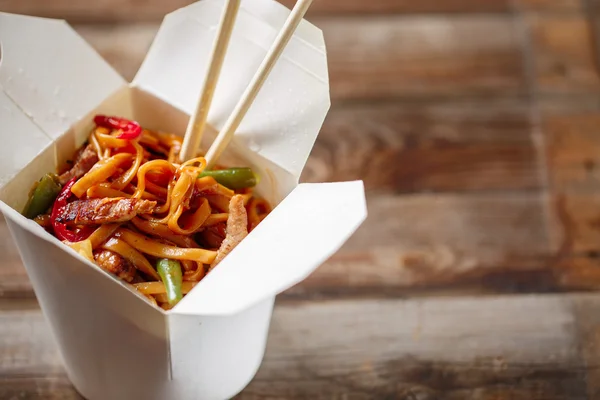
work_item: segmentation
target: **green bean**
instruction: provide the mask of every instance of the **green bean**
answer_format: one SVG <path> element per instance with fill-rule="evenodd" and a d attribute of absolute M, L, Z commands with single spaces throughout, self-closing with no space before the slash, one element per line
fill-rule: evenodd
<path fill-rule="evenodd" d="M 158 259 L 157 266 L 157 271 L 162 280 L 166 290 L 166 293 L 170 306 L 176 305 L 182 298 L 182 271 L 180 262 L 176 260 L 164 259 Z"/>
<path fill-rule="evenodd" d="M 203 171 L 199 176 L 199 178 L 206 176 L 213 177 L 217 182 L 226 187 L 233 190 L 247 188 L 256 186 L 258 183 L 258 179 L 251 168 L 230 168 L 228 169 L 207 171 Z"/>

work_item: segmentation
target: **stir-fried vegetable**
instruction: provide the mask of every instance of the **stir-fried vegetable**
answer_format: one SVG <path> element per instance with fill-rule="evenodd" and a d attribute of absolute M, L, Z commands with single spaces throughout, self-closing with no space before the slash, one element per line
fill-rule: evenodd
<path fill-rule="evenodd" d="M 58 176 L 54 174 L 46 174 L 36 184 L 32 190 L 28 201 L 24 209 L 23 214 L 27 218 L 32 219 L 47 212 L 60 192 L 61 191 L 61 187 L 58 181 Z"/>
<path fill-rule="evenodd" d="M 95 124 L 99 126 L 114 129 L 122 131 L 116 136 L 118 139 L 131 140 L 138 138 L 141 134 L 142 130 L 141 126 L 137 122 L 118 117 L 100 115 L 96 115 L 94 119 Z"/>
<path fill-rule="evenodd" d="M 200 177 L 209 176 L 214 178 L 217 182 L 226 187 L 233 190 L 247 188 L 256 186 L 258 183 L 258 179 L 251 168 L 231 168 L 219 170 L 204 171 L 198 176 Z"/>
<path fill-rule="evenodd" d="M 182 271 L 180 262 L 176 260 L 172 260 L 163 258 L 158 260 L 157 265 L 157 271 L 165 286 L 168 302 L 170 306 L 176 305 L 182 298 Z"/>

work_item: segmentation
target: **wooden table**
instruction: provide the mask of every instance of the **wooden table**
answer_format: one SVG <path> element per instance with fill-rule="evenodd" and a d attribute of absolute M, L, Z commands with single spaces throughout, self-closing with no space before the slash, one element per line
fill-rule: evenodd
<path fill-rule="evenodd" d="M 600 295 L 594 292 L 600 285 L 600 84 L 598 40 L 599 0 L 316 0 L 309 18 L 324 30 L 328 45 L 333 106 L 305 170 L 304 181 L 363 179 L 368 189 L 369 219 L 348 244 L 307 280 L 278 297 L 265 360 L 255 379 L 239 399 L 305 399 L 500 400 L 600 400 Z M 68 382 L 18 256 L 2 224 L 0 279 L 0 399 L 79 399 Z M 190 0 L 105 0 L 90 2 L 83 0 L 0 0 L 0 10 L 66 18 L 127 78 L 132 78 L 157 28 L 160 16 Z"/>

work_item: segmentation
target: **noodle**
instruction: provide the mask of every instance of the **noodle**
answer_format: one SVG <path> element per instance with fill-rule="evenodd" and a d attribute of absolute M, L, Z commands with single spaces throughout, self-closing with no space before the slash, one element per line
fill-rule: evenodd
<path fill-rule="evenodd" d="M 211 213 L 211 209 L 207 200 L 202 198 L 202 203 L 193 214 L 181 218 L 183 207 L 180 205 L 177 209 L 174 215 L 169 218 L 168 227 L 174 232 L 183 235 L 189 235 L 199 230 L 202 225 L 206 222 Z M 179 224 L 180 217 L 183 221 L 183 228 Z"/>
<path fill-rule="evenodd" d="M 270 207 L 268 203 L 263 199 L 252 198 L 248 203 L 246 208 L 247 208 L 249 227 L 249 231 L 253 230 L 268 214 L 270 211 Z"/>
<path fill-rule="evenodd" d="M 116 190 L 121 190 L 127 186 L 132 180 L 136 175 L 139 168 L 142 162 L 144 152 L 142 147 L 136 143 L 132 143 L 136 150 L 135 160 L 133 164 L 129 170 L 122 176 L 113 182 L 112 185 Z"/>
<path fill-rule="evenodd" d="M 98 247 L 110 237 L 112 236 L 115 231 L 119 228 L 119 224 L 105 224 L 96 229 L 88 239 L 91 243 L 92 249 L 94 249 Z"/>
<path fill-rule="evenodd" d="M 138 283 L 133 285 L 137 290 L 143 294 L 151 295 L 162 294 L 166 293 L 165 285 L 161 282 L 146 282 L 142 283 Z M 195 282 L 184 282 L 182 285 L 182 291 L 184 294 L 189 292 L 196 284 Z"/>
<path fill-rule="evenodd" d="M 154 269 L 149 262 L 140 252 L 136 250 L 135 246 L 132 246 L 124 241 L 113 237 L 106 242 L 102 247 L 107 250 L 111 250 L 120 255 L 129 261 L 139 270 L 147 274 L 155 280 L 160 280 L 158 273 Z"/>
<path fill-rule="evenodd" d="M 136 228 L 143 232 L 151 235 L 160 237 L 174 243 L 180 247 L 195 248 L 200 247 L 188 236 L 177 235 L 166 226 L 166 225 L 143 219 L 137 217 L 131 220 L 131 221 Z"/>
<path fill-rule="evenodd" d="M 211 194 L 205 196 L 211 206 L 220 210 L 223 212 L 229 212 L 229 198 L 219 194 Z"/>
<path fill-rule="evenodd" d="M 131 160 L 131 154 L 125 153 L 120 153 L 107 159 L 101 160 L 85 175 L 74 184 L 71 190 L 77 197 L 82 197 L 90 187 L 105 181 L 117 172 L 120 167 L 127 161 Z"/>
<path fill-rule="evenodd" d="M 183 276 L 183 282 L 190 281 L 196 282 L 201 280 L 206 274 L 207 270 L 205 269 L 203 264 L 197 263 L 197 267 L 195 271 L 186 271 Z"/>
<path fill-rule="evenodd" d="M 185 295 L 209 273 L 209 267 L 219 255 L 219 259 L 225 256 L 220 248 L 228 233 L 227 225 L 241 215 L 230 214 L 230 202 L 237 201 L 237 214 L 245 209 L 242 222 L 236 225 L 252 230 L 270 211 L 270 206 L 265 200 L 255 196 L 251 187 L 231 185 L 242 189 L 231 189 L 227 180 L 205 175 L 206 161 L 204 157 L 196 157 L 181 163 L 178 158 L 183 138 L 172 134 L 144 130 L 132 131 L 125 132 L 131 124 L 110 125 L 120 121 L 131 122 L 115 117 L 97 116 L 94 120 L 97 124 L 88 137 L 89 148 L 80 151 L 66 179 L 61 180 L 61 194 L 47 206 L 53 212 L 34 216 L 37 222 L 80 254 L 109 272 L 128 282 L 155 306 L 167 310 L 175 305 L 170 286 L 175 276 L 181 294 Z M 177 273 L 163 283 L 164 268 L 172 268 Z"/>
<path fill-rule="evenodd" d="M 157 257 L 178 260 L 191 260 L 209 264 L 213 262 L 216 256 L 216 252 L 209 250 L 190 248 L 181 248 L 164 244 L 155 240 L 150 239 L 140 234 L 134 232 L 130 230 L 121 228 L 117 231 L 117 235 L 130 245 L 144 253 Z"/>

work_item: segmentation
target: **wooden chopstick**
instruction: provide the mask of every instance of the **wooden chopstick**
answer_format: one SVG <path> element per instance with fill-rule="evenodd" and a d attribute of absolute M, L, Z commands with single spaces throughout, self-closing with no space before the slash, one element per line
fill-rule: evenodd
<path fill-rule="evenodd" d="M 297 28 L 313 0 L 298 0 L 285 23 L 265 57 L 259 68 L 237 104 L 213 143 L 206 154 L 207 168 L 212 168 L 230 141 L 256 97 L 278 59 Z"/>
<path fill-rule="evenodd" d="M 206 123 L 207 117 L 222 67 L 239 8 L 241 0 L 226 0 L 225 7 L 219 25 L 213 47 L 208 71 L 194 112 L 189 120 L 179 157 L 181 162 L 184 162 L 195 157 L 199 148 Z"/>

